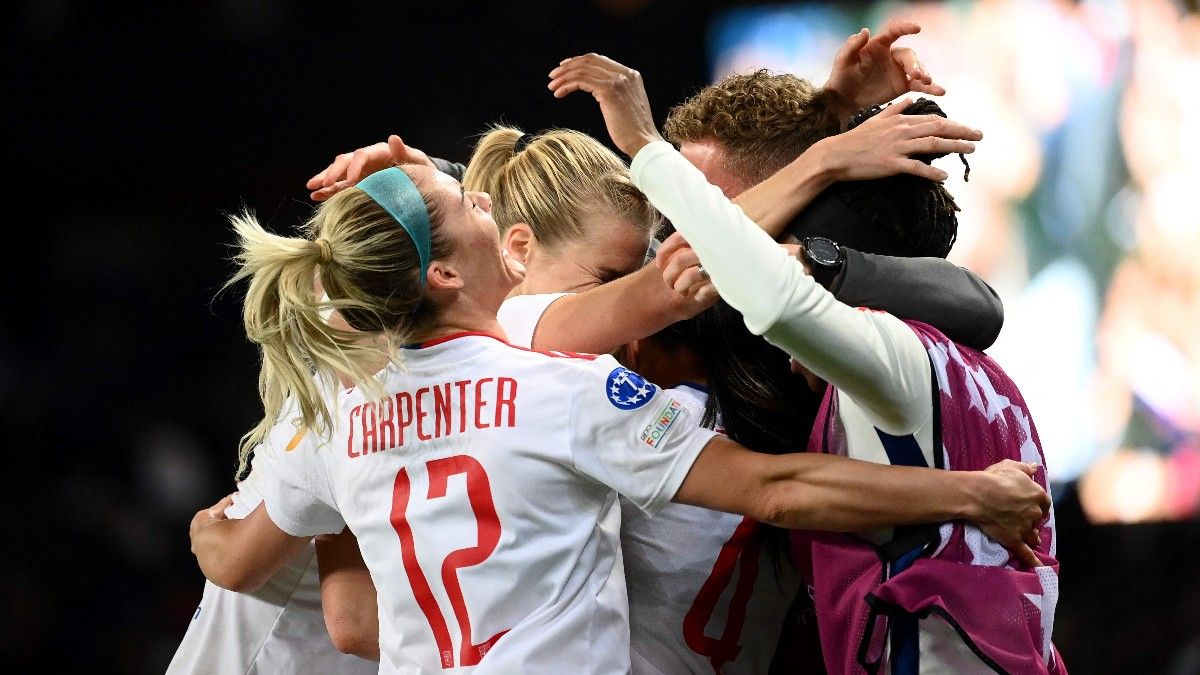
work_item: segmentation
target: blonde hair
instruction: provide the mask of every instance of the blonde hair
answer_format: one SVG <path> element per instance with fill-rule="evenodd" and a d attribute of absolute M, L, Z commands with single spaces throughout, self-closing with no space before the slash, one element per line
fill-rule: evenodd
<path fill-rule="evenodd" d="M 817 141 L 840 132 L 840 123 L 827 93 L 807 81 L 790 74 L 774 74 L 764 68 L 751 73 L 732 75 L 704 88 L 690 98 L 671 109 L 664 124 L 664 136 L 676 145 L 686 142 L 716 141 L 724 150 L 729 167 L 754 183 L 767 178 L 798 157 Z"/>
<path fill-rule="evenodd" d="M 228 217 L 238 238 L 237 271 L 222 288 L 246 279 L 250 280 L 242 309 L 247 338 L 259 346 L 262 358 L 258 386 L 265 417 L 241 439 L 238 476 L 244 473 L 250 452 L 281 417 L 286 402 L 294 403 L 298 427 L 322 433 L 333 428 L 333 418 L 327 400 L 337 389 L 337 374 L 344 374 L 365 390 L 381 396 L 383 387 L 374 376 L 383 358 L 397 363 L 396 348 L 429 323 L 437 312 L 420 287 L 420 261 L 412 239 L 380 205 L 358 188 L 345 189 L 321 204 L 301 229 L 301 236 L 281 236 L 266 231 L 249 210 Z M 439 235 L 439 212 L 426 196 L 432 231 L 432 258 L 443 258 L 452 252 L 449 242 Z M 354 330 L 340 330 L 323 321 L 321 313 L 335 308 Z M 405 167 L 419 189 L 426 182 Z M 318 297 L 317 280 L 328 299 Z"/>
<path fill-rule="evenodd" d="M 527 222 L 541 246 L 554 250 L 566 243 L 584 239 L 587 235 L 580 222 L 585 214 L 608 211 L 633 225 L 649 237 L 662 219 L 643 194 L 631 182 L 627 166 L 617 155 L 591 136 L 573 130 L 553 129 L 531 136 L 512 126 L 492 125 L 479 139 L 464 175 L 463 184 L 466 190 L 488 192 L 492 199 L 492 215 L 502 233 L 517 222 Z M 517 147 L 523 136 L 527 142 Z"/>

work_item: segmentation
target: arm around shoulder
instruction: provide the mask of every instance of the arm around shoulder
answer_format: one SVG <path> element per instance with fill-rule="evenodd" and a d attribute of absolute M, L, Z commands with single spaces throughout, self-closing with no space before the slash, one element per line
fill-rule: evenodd
<path fill-rule="evenodd" d="M 830 289 L 841 302 L 849 305 L 884 310 L 900 318 L 924 322 L 938 329 L 952 340 L 981 351 L 991 346 L 998 337 L 1004 321 L 1004 308 L 999 294 L 978 275 L 945 259 L 932 257 L 906 258 L 864 253 L 843 246 L 845 256 L 842 272 Z"/>
<path fill-rule="evenodd" d="M 845 532 L 964 519 L 977 523 L 984 532 L 1028 562 L 1037 560 L 1027 543 L 1036 536 L 1037 524 L 1049 513 L 1049 495 L 1031 479 L 1032 466 L 1005 461 L 985 471 L 955 471 L 886 465 L 818 453 L 757 454 L 724 437 L 715 437 L 703 448 L 675 495 L 674 501 L 740 514 L 783 528 Z"/>

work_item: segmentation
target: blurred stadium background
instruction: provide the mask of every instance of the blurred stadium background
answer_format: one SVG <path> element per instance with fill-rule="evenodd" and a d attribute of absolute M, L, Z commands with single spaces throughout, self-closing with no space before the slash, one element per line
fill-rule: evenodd
<path fill-rule="evenodd" d="M 10 461 L 3 501 L 10 528 L 0 565 L 0 664 L 37 671 L 60 667 L 127 673 L 162 673 L 194 610 L 203 580 L 187 548 L 190 515 L 230 491 L 236 441 L 256 418 L 255 353 L 241 337 L 236 296 L 216 294 L 230 268 L 223 213 L 248 205 L 280 229 L 298 223 L 310 208 L 303 182 L 341 152 L 397 134 L 429 153 L 465 162 L 473 135 L 499 119 L 533 130 L 566 125 L 608 140 L 591 99 L 552 100 L 545 75 L 561 58 L 586 51 L 602 52 L 642 71 L 659 122 L 671 105 L 722 75 L 766 66 L 823 83 L 838 45 L 860 27 L 880 28 L 891 18 L 915 19 L 925 30 L 906 40 L 949 93 L 940 102 L 951 115 L 985 130 L 967 183 L 953 174 L 949 185 L 964 210 L 952 259 L 977 271 L 1003 295 L 1006 325 L 991 353 L 1011 372 L 1033 407 L 1054 480 L 1063 568 L 1055 640 L 1073 673 L 1200 673 L 1200 254 L 1200 217 L 1193 203 L 1200 180 L 1200 11 L 1195 0 L 1056 0 L 788 3 L 645 0 L 493 3 L 310 2 L 92 3 L 45 0 L 15 3 L 10 53 L 11 191 L 9 268 L 29 264 L 34 272 L 10 273 L 7 292 L 15 306 L 0 329 L 0 406 Z"/>

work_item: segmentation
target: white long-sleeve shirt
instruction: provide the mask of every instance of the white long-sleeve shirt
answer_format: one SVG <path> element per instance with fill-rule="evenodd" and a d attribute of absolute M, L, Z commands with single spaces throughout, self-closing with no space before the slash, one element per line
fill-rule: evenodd
<path fill-rule="evenodd" d="M 889 464 L 888 445 L 916 443 L 927 466 L 935 466 L 934 451 L 940 451 L 934 435 L 933 386 L 929 355 L 914 331 L 898 319 L 883 312 L 857 310 L 841 303 L 804 272 L 802 264 L 789 255 L 667 142 L 654 142 L 641 149 L 631 164 L 632 180 L 692 246 L 723 299 L 742 314 L 747 328 L 780 348 L 836 389 L 838 425 L 844 433 L 848 457 Z M 921 673 L 972 673 L 989 671 L 944 621 L 925 618 L 918 623 Z M 859 534 L 879 544 L 893 537 L 890 528 Z"/>
<path fill-rule="evenodd" d="M 931 422 L 931 384 L 928 357 L 917 336 L 901 321 L 885 313 L 857 310 L 842 304 L 804 272 L 803 265 L 779 246 L 665 140 L 645 145 L 631 161 L 632 180 L 692 246 L 723 299 L 742 314 L 747 328 L 790 354 L 793 358 L 856 402 L 876 427 L 892 435 L 910 435 Z"/>

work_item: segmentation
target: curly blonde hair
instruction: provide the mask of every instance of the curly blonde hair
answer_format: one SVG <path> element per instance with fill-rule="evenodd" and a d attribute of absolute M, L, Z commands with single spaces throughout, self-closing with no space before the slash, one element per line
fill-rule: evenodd
<path fill-rule="evenodd" d="M 732 75 L 704 88 L 687 100 L 671 109 L 664 125 L 666 139 L 677 145 L 686 142 L 716 141 L 725 151 L 728 167 L 753 183 L 757 183 L 781 169 L 819 140 L 840 132 L 840 123 L 829 98 L 824 91 L 807 81 L 790 74 L 775 74 L 765 68 L 746 74 Z"/>

